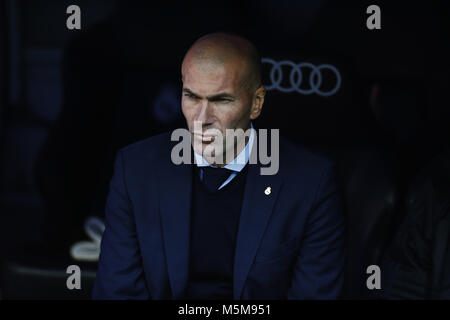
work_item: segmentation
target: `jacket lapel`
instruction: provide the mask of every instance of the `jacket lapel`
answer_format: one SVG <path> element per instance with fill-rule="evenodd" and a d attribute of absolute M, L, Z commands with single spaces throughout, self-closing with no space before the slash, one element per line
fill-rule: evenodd
<path fill-rule="evenodd" d="M 281 184 L 281 180 L 278 175 L 260 175 L 260 165 L 249 165 L 246 184 L 237 237 L 235 254 L 233 288 L 233 293 L 234 299 L 240 299 L 244 285 L 246 279 L 265 230 L 276 200 Z"/>
<path fill-rule="evenodd" d="M 169 159 L 169 167 L 164 170 L 160 170 L 165 174 L 160 176 L 159 187 L 160 210 L 166 258 L 170 284 L 171 286 L 173 299 L 180 299 L 184 296 L 184 292 L 188 279 L 189 261 L 190 217 L 192 182 L 192 165 L 183 164 L 179 165 L 174 165 Z"/>

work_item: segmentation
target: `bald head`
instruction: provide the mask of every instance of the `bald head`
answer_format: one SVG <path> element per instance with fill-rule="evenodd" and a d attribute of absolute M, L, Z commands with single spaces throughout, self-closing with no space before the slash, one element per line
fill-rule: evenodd
<path fill-rule="evenodd" d="M 241 79 L 241 85 L 245 88 L 253 90 L 261 86 L 261 59 L 257 50 L 251 42 L 244 38 L 234 35 L 222 33 L 212 33 L 204 36 L 197 40 L 190 48 L 183 59 L 182 70 L 184 76 L 184 69 L 194 64 L 199 65 L 205 69 L 221 67 L 232 68 L 239 70 Z"/>
<path fill-rule="evenodd" d="M 195 153 L 202 154 L 204 150 L 214 151 L 214 159 L 206 160 L 219 166 L 215 159 L 228 155 L 237 156 L 243 149 L 248 136 L 244 135 L 237 138 L 239 143 L 235 144 L 235 136 L 229 137 L 229 128 L 233 132 L 239 129 L 246 131 L 251 127 L 251 121 L 259 117 L 263 106 L 266 89 L 261 85 L 260 58 L 256 49 L 248 40 L 233 35 L 217 33 L 207 35 L 201 38 L 194 43 L 185 55 L 182 66 L 182 80 L 183 84 L 181 104 L 182 111 L 192 136 L 192 142 Z"/>

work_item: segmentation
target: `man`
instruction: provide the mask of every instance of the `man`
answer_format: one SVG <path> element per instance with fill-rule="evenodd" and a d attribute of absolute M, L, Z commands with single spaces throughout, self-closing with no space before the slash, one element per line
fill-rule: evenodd
<path fill-rule="evenodd" d="M 188 51 L 182 63 L 182 77 L 183 85 L 182 108 L 192 139 L 195 163 L 176 165 L 173 160 L 173 144 L 170 134 L 164 134 L 138 142 L 118 152 L 106 208 L 106 228 L 102 240 L 100 261 L 93 296 L 97 299 L 332 299 L 337 298 L 342 286 L 344 225 L 342 207 L 331 162 L 283 140 L 272 142 L 279 150 L 280 164 L 276 174 L 262 174 L 261 162 L 253 163 L 251 156 L 256 153 L 258 137 L 253 129 L 250 135 L 237 135 L 237 141 L 230 137 L 228 129 L 248 129 L 261 112 L 266 91 L 261 84 L 260 58 L 254 46 L 247 40 L 237 36 L 224 34 L 211 34 L 198 39 Z"/>

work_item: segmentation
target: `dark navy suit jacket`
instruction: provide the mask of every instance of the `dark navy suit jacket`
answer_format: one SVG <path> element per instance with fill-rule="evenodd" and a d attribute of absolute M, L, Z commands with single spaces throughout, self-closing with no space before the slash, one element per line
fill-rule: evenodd
<path fill-rule="evenodd" d="M 343 284 L 344 250 L 344 221 L 341 198 L 335 179 L 333 162 L 280 139 L 280 166 L 277 175 L 260 175 L 260 164 L 249 164 L 236 243 L 233 276 L 233 299 L 333 299 L 338 297 Z M 170 157 L 173 144 L 168 133 L 143 140 L 118 151 L 105 212 L 105 230 L 102 240 L 98 271 L 93 293 L 93 299 L 183 299 L 186 291 L 189 270 L 190 208 L 193 170 L 191 164 L 174 165 Z M 264 193 L 268 186 L 272 189 L 270 194 Z"/>

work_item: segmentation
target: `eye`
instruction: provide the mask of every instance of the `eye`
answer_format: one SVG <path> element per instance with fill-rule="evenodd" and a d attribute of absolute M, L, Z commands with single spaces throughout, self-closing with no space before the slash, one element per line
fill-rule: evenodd
<path fill-rule="evenodd" d="M 233 101 L 230 99 L 224 98 L 220 98 L 216 100 L 218 101 L 216 102 L 224 103 L 228 103 Z"/>
<path fill-rule="evenodd" d="M 190 99 L 196 99 L 197 97 L 190 93 L 184 93 L 184 96 Z"/>

